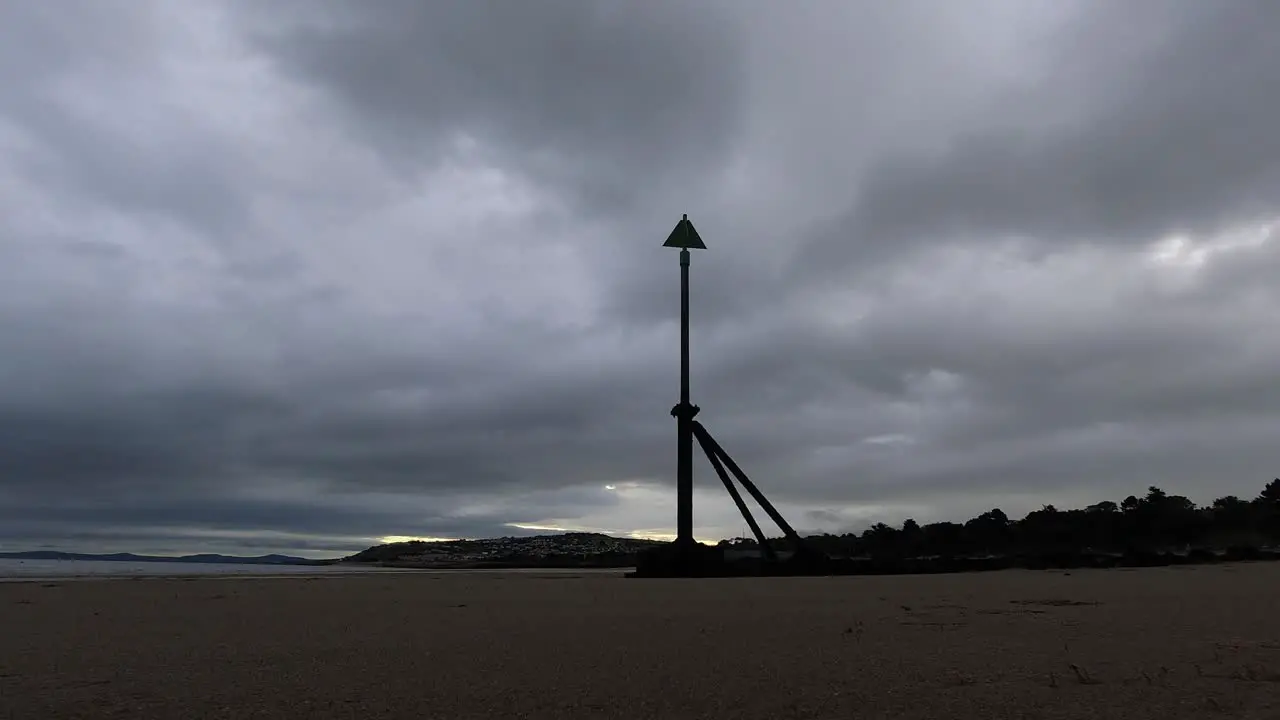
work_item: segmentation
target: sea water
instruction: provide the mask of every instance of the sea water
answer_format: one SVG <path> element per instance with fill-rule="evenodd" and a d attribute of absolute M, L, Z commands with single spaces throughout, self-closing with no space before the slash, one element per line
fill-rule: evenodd
<path fill-rule="evenodd" d="M 397 572 L 393 569 L 364 566 L 336 565 L 289 565 L 225 563 L 145 562 L 82 560 L 6 559 L 0 557 L 0 581 L 15 580 L 116 577 L 229 576 L 279 576 L 343 574 L 377 572 Z"/>
<path fill-rule="evenodd" d="M 620 575 L 631 568 L 551 568 L 447 569 L 389 568 L 365 565 L 295 565 L 169 562 L 157 561 L 145 562 L 86 560 L 44 560 L 0 558 L 0 582 L 27 581 L 49 579 L 102 579 L 136 577 L 199 577 L 203 576 L 226 577 L 296 577 L 377 573 L 382 574 L 429 574 L 532 575 L 558 577 L 589 575 Z"/>

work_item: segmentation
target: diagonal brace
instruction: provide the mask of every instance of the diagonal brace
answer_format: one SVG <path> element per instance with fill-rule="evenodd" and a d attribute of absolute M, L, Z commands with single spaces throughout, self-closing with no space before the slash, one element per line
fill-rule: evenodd
<path fill-rule="evenodd" d="M 783 531 L 785 538 L 798 550 L 802 550 L 804 542 L 771 503 L 716 441 L 701 423 L 695 420 L 691 423 L 693 433 L 708 456 L 716 458 L 711 461 L 718 471 L 722 471 L 715 459 L 720 460 L 760 505 L 774 522 Z M 739 503 L 739 509 L 743 511 L 746 518 L 751 517 L 737 492 L 731 488 L 730 492 Z M 723 474 L 721 479 L 726 481 L 726 487 L 730 486 Z M 757 527 L 751 520 L 754 532 Z"/>
<path fill-rule="evenodd" d="M 762 552 L 769 561 L 777 560 L 776 554 L 730 477 L 719 457 L 698 434 L 695 428 L 695 435 L 717 474 L 757 540 Z"/>

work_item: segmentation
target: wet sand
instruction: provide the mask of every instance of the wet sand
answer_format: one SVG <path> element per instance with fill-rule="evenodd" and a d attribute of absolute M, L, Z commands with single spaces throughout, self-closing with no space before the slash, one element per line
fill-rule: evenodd
<path fill-rule="evenodd" d="M 694 580 L 633 580 L 610 573 L 449 573 L 241 579 L 206 578 L 0 583 L 0 720 L 62 718 L 657 718 L 1189 718 L 1280 718 L 1280 563 L 1140 570 L 1009 572 L 944 576 Z"/>

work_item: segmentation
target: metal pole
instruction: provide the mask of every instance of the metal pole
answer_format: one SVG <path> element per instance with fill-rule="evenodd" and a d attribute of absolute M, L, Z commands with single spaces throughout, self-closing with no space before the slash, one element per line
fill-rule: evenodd
<path fill-rule="evenodd" d="M 679 403 L 672 409 L 671 414 L 678 419 L 677 458 L 677 533 L 676 544 L 682 547 L 693 547 L 696 543 L 693 533 L 693 429 L 691 424 L 699 409 L 690 403 L 689 294 L 689 281 L 690 249 L 707 249 L 686 213 L 667 239 L 663 247 L 680 248 L 681 288 L 681 382 Z"/>
<path fill-rule="evenodd" d="M 678 417 L 677 498 L 677 543 L 693 543 L 693 480 L 692 476 L 693 440 L 692 414 L 688 411 L 690 406 L 689 292 L 689 276 L 690 254 L 687 248 L 680 251 L 681 281 L 681 347 L 680 410 Z"/>

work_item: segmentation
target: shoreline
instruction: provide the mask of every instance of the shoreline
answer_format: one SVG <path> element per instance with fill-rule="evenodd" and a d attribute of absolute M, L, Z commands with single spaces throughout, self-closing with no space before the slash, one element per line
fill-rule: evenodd
<path fill-rule="evenodd" d="M 356 571 L 344 573 L 322 573 L 310 574 L 302 573 L 280 574 L 195 573 L 187 574 L 128 574 L 124 573 L 108 574 L 47 575 L 15 576 L 0 576 L 0 584 L 44 583 L 57 582 L 72 582 L 166 580 L 172 581 L 220 579 L 237 580 L 270 579 L 296 579 L 301 580 L 335 578 L 354 576 L 390 575 L 413 572 L 414 571 Z"/>
<path fill-rule="evenodd" d="M 224 578 L 246 579 L 329 578 L 353 575 L 474 574 L 481 573 L 530 574 L 544 573 L 562 576 L 567 574 L 620 575 L 637 572 L 637 564 L 607 563 L 533 563 L 490 561 L 421 564 L 393 562 L 338 562 L 322 564 L 283 564 L 172 562 L 159 573 L 149 569 L 161 563 L 113 561 L 42 561 L 29 572 L 16 572 L 17 566 L 0 564 L 1 584 L 109 580 Z M 1225 551 L 1102 553 L 1072 553 L 974 558 L 945 557 L 882 559 L 864 558 L 832 559 L 813 572 L 792 573 L 817 577 L 841 576 L 876 577 L 983 574 L 1011 570 L 1040 571 L 1111 570 L 1169 567 L 1205 567 L 1266 564 L 1280 560 L 1280 553 L 1272 548 L 1233 549 Z M 725 567 L 741 569 L 725 576 L 750 577 L 787 576 L 785 561 L 772 574 L 757 560 L 732 560 Z M 59 568 L 62 564 L 95 563 L 99 568 L 97 572 L 83 571 L 83 567 Z"/>
<path fill-rule="evenodd" d="M 0 584 L 17 584 L 28 583 L 165 580 L 172 581 L 205 580 L 281 580 L 294 579 L 301 580 L 338 579 L 350 577 L 367 577 L 431 575 L 466 575 L 505 574 L 519 576 L 535 576 L 541 573 L 554 576 L 571 576 L 581 574 L 605 577 L 616 575 L 621 577 L 628 568 L 403 568 L 369 567 L 341 571 L 280 573 L 225 572 L 148 574 L 144 573 L 91 573 L 52 575 L 0 575 Z"/>

